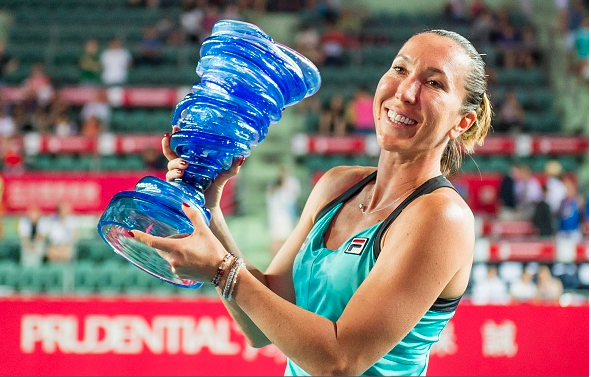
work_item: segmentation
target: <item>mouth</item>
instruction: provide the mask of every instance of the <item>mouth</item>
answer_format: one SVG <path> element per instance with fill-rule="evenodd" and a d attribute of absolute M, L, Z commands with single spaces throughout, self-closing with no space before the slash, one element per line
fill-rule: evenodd
<path fill-rule="evenodd" d="M 388 110 L 388 113 L 387 113 L 389 120 L 393 123 L 404 126 L 413 126 L 415 125 L 419 122 L 415 120 L 407 117 L 394 111 L 395 110 Z"/>

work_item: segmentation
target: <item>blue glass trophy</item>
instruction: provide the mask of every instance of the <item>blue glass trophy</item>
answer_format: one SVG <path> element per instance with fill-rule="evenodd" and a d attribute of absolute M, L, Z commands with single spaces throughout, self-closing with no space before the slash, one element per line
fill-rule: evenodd
<path fill-rule="evenodd" d="M 128 261 L 150 274 L 167 282 L 181 287 L 199 288 L 202 282 L 180 278 L 172 272 L 169 263 L 154 249 L 129 236 L 128 230 L 137 229 L 156 236 L 165 237 L 193 233 L 193 226 L 181 209 L 183 201 L 199 211 L 206 223 L 210 225 L 211 215 L 205 205 L 204 192 L 220 172 L 230 168 L 235 158 L 250 155 L 251 148 L 265 139 L 270 124 L 278 123 L 284 109 L 317 92 L 321 83 L 319 71 L 311 61 L 293 49 L 275 41 L 255 25 L 242 21 L 221 20 L 214 25 L 211 35 L 203 41 L 196 70 L 201 79 L 175 107 L 172 117 L 172 125 L 181 128 L 171 136 L 170 145 L 178 156 L 189 162 L 182 179 L 170 183 L 152 176 L 143 177 L 135 186 L 133 191 L 123 191 L 114 195 L 98 222 L 98 233 L 113 250 Z"/>

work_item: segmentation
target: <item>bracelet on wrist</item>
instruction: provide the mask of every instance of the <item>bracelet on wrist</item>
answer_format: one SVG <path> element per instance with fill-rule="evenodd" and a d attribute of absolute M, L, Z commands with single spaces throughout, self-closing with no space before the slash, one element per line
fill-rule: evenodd
<path fill-rule="evenodd" d="M 212 279 L 211 282 L 214 286 L 214 287 L 218 287 L 221 280 L 223 276 L 227 266 L 229 265 L 231 261 L 233 261 L 236 257 L 234 253 L 228 252 L 224 257 L 221 262 L 216 272 L 216 273 Z"/>

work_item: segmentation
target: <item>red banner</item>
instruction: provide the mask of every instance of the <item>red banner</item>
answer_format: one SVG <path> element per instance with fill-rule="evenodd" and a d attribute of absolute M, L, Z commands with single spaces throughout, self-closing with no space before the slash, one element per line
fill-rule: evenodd
<path fill-rule="evenodd" d="M 65 202 L 70 203 L 74 212 L 78 214 L 93 213 L 99 214 L 103 212 L 114 195 L 122 191 L 133 190 L 136 183 L 142 178 L 149 175 L 164 179 L 164 172 L 138 171 L 129 172 L 79 173 L 70 172 L 48 173 L 28 173 L 21 175 L 6 175 L 0 176 L 0 187 L 4 186 L 1 198 L 4 209 L 8 212 L 24 212 L 31 203 L 37 204 L 45 211 L 54 211 L 58 203 Z M 225 186 L 221 204 L 224 213 L 232 213 L 234 209 L 234 182 L 232 178 Z"/>
<path fill-rule="evenodd" d="M 0 375 L 130 375 L 283 375 L 286 358 L 274 345 L 256 349 L 249 346 L 218 298 L 197 297 L 190 299 L 60 298 L 5 298 L 0 300 L 0 309 L 3 314 L 3 340 L 0 344 L 3 361 L 0 365 Z M 589 375 L 589 305 L 567 307 L 534 305 L 494 306 L 476 306 L 463 302 L 431 351 L 431 359 L 427 374 L 431 376 L 445 375 L 468 376 L 515 375 L 528 376 Z"/>
<path fill-rule="evenodd" d="M 515 306 L 481 306 L 461 305 L 456 314 L 444 330 L 439 341 L 433 347 L 427 375 L 434 376 L 576 376 L 589 375 L 589 304 L 580 307 L 539 306 L 523 304 Z"/>

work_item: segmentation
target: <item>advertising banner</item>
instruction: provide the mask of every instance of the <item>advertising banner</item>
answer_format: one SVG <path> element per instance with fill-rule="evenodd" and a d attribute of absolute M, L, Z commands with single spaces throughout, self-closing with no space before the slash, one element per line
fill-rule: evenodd
<path fill-rule="evenodd" d="M 218 298 L 204 296 L 191 299 L 125 298 L 0 298 L 0 309 L 3 314 L 3 341 L 0 345 L 3 360 L 0 364 L 0 375 L 78 375 L 125 376 L 158 375 L 177 376 L 283 375 L 286 357 L 273 345 L 257 349 L 250 347 Z M 428 375 L 502 376 L 515 375 L 526 376 L 589 375 L 589 326 L 588 305 L 568 307 L 538 305 L 478 306 L 462 303 L 456 315 L 444 330 L 440 339 L 432 349 Z"/>
<path fill-rule="evenodd" d="M 151 175 L 164 180 L 164 172 L 138 171 L 130 171 L 128 172 L 100 172 L 95 173 L 69 172 L 50 173 L 32 172 L 21 175 L 8 175 L 0 176 L 0 180 L 3 185 L 3 194 L 0 198 L 6 212 L 11 213 L 25 212 L 29 204 L 37 204 L 45 211 L 54 211 L 57 205 L 62 202 L 69 202 L 75 214 L 99 214 L 103 212 L 114 195 L 122 191 L 133 190 L 136 183 L 146 175 Z M 221 202 L 222 210 L 227 214 L 234 212 L 234 180 L 230 179 L 224 188 L 224 194 Z"/>

